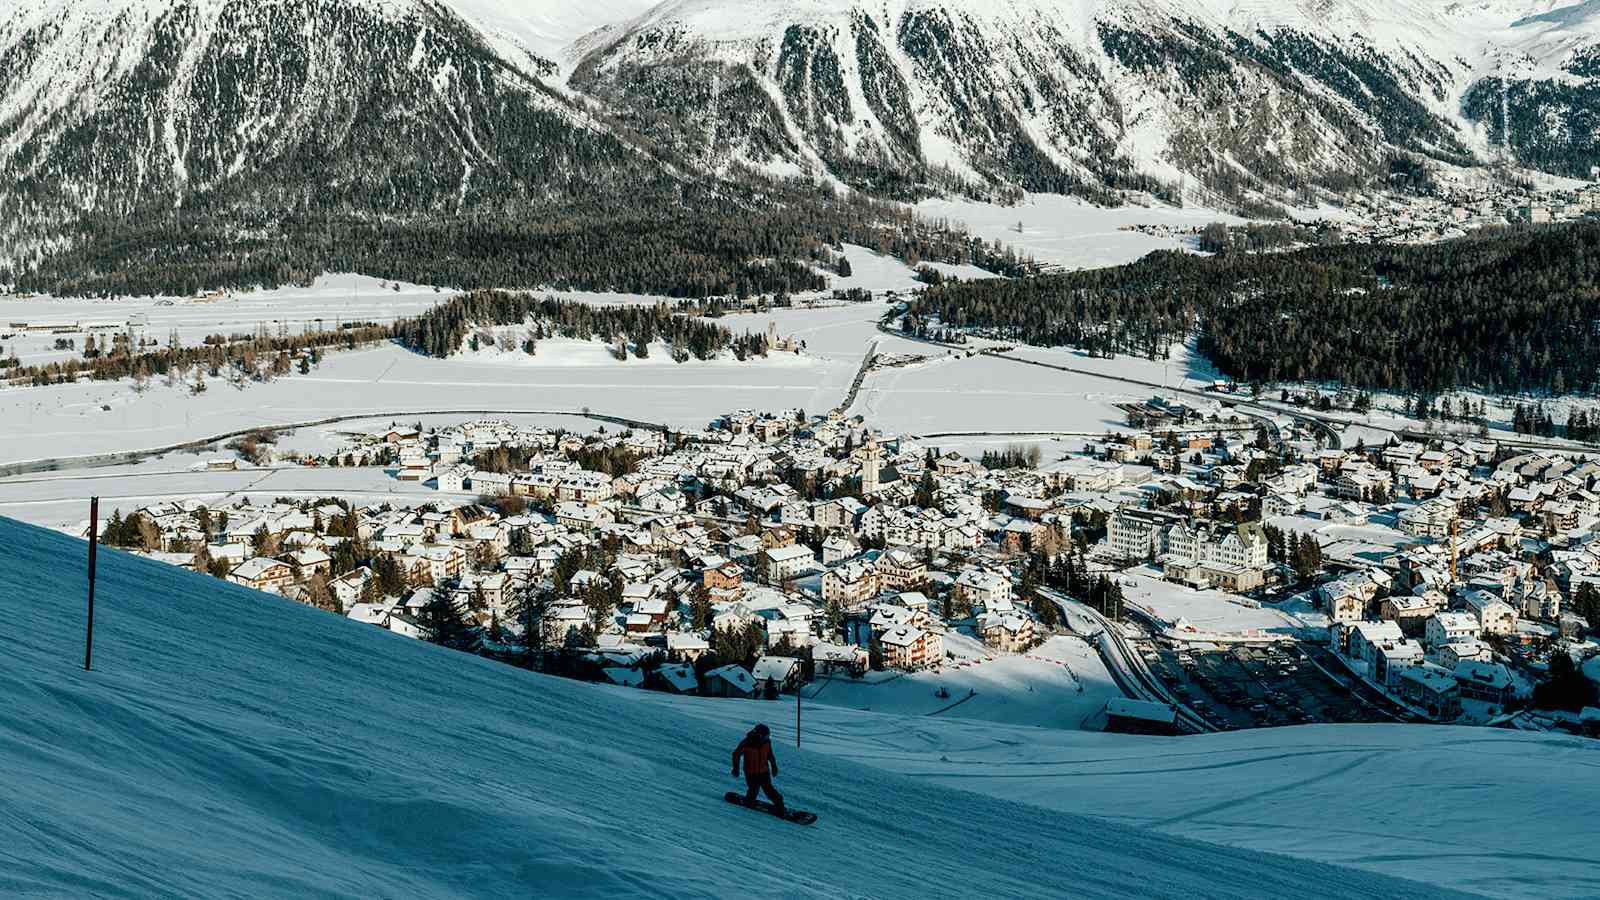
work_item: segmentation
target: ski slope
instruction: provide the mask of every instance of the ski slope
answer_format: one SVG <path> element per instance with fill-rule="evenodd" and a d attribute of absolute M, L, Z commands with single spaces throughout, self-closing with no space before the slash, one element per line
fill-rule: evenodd
<path fill-rule="evenodd" d="M 7 624 L 0 666 L 0 874 L 0 895 L 440 897 L 491 896 L 630 897 L 1394 897 L 1453 897 L 1443 889 L 1290 858 L 1216 846 L 904 777 L 830 753 L 781 748 L 781 788 L 822 820 L 806 829 L 729 807 L 718 796 L 730 786 L 725 754 L 763 706 L 744 701 L 654 702 L 649 694 L 542 677 L 446 651 L 170 567 L 108 551 L 101 556 L 95 672 L 81 670 L 82 542 L 0 519 L 0 598 Z"/>

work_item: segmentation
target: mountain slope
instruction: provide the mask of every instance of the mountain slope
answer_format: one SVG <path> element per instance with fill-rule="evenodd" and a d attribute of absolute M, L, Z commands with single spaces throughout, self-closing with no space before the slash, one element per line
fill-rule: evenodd
<path fill-rule="evenodd" d="M 1336 724 L 1248 730 L 1171 740 L 954 719 L 868 714 L 830 708 L 821 700 L 804 711 L 807 747 L 926 781 L 1077 814 L 1095 815 L 1159 832 L 1357 868 L 1495 897 L 1540 900 L 1593 898 L 1600 889 L 1600 861 L 1592 852 L 1592 811 L 1600 805 L 1599 748 L 1592 739 L 1487 728 Z M 1034 695 L 978 691 L 990 703 L 1029 702 Z M 876 711 L 886 702 L 864 687 L 855 696 Z M 736 725 L 734 711 L 716 706 L 703 714 Z M 787 737 L 786 723 L 779 722 L 774 733 Z"/>
<path fill-rule="evenodd" d="M 1527 163 L 1570 175 L 1600 161 L 1590 98 L 1592 72 L 1571 64 L 1600 47 L 1597 17 L 1544 0 L 1482 8 L 1391 0 L 1178 3 L 1173 0 L 1000 0 L 975 5 L 938 0 L 803 0 L 778 5 L 755 0 L 670 0 L 635 20 L 611 26 L 578 42 L 573 84 L 599 97 L 638 127 L 714 163 L 747 163 L 782 169 L 822 169 L 863 188 L 910 194 L 1000 186 L 1114 199 L 1116 189 L 1139 188 L 1174 197 L 1201 184 L 1214 201 L 1261 197 L 1294 202 L 1386 178 L 1389 156 L 1401 153 L 1468 165 L 1506 146 Z M 1483 93 L 1509 77 L 1535 98 L 1511 91 L 1505 113 L 1523 127 L 1495 128 Z M 1559 121 L 1545 135 L 1527 121 L 1538 113 Z"/>
<path fill-rule="evenodd" d="M 822 818 L 807 830 L 728 807 L 717 796 L 729 786 L 725 756 L 748 719 L 779 708 L 734 701 L 706 701 L 708 707 L 739 708 L 738 724 L 721 724 L 646 702 L 636 693 L 537 676 L 424 645 L 260 594 L 110 551 L 101 555 L 95 672 L 80 670 L 81 541 L 0 519 L 0 592 L 8 627 L 0 683 L 0 892 L 156 896 L 696 896 L 1434 897 L 1449 894 L 1420 884 L 1184 840 L 929 785 L 817 753 L 781 748 L 784 790 Z"/>

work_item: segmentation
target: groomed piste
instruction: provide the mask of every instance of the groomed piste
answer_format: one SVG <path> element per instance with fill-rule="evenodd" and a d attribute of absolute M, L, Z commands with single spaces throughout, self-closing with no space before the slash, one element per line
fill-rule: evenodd
<path fill-rule="evenodd" d="M 1441 897 L 1455 894 L 1421 882 L 1213 844 L 958 789 L 848 759 L 849 745 L 816 752 L 782 747 L 782 789 L 822 818 L 807 830 L 727 806 L 728 752 L 750 720 L 780 707 L 736 701 L 657 703 L 643 694 L 544 677 L 419 643 L 292 603 L 110 550 L 100 556 L 94 672 L 82 671 L 84 542 L 0 519 L 0 884 L 3 895 L 142 897 L 294 896 L 391 897 L 543 896 L 552 897 Z M 1307 822 L 1306 827 L 1361 827 L 1361 823 Z"/>

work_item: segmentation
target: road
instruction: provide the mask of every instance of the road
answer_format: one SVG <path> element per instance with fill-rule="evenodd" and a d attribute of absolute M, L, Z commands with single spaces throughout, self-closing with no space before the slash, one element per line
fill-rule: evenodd
<path fill-rule="evenodd" d="M 1149 670 L 1141 653 L 1128 642 L 1120 627 L 1087 605 L 1047 588 L 1040 588 L 1039 593 L 1062 608 L 1063 612 L 1091 622 L 1099 629 L 1096 646 L 1113 677 L 1126 695 L 1132 698 L 1167 705 L 1175 711 L 1178 727 L 1191 732 L 1204 733 L 1218 730 L 1168 691 L 1160 679 Z"/>

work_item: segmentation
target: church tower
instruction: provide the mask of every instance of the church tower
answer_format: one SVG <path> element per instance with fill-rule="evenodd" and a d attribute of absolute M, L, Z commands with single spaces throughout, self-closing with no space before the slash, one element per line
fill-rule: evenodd
<path fill-rule="evenodd" d="M 869 434 L 862 450 L 861 465 L 861 488 L 864 496 L 871 496 L 878 493 L 880 486 L 880 473 L 882 462 L 881 450 L 878 446 L 874 437 Z"/>

